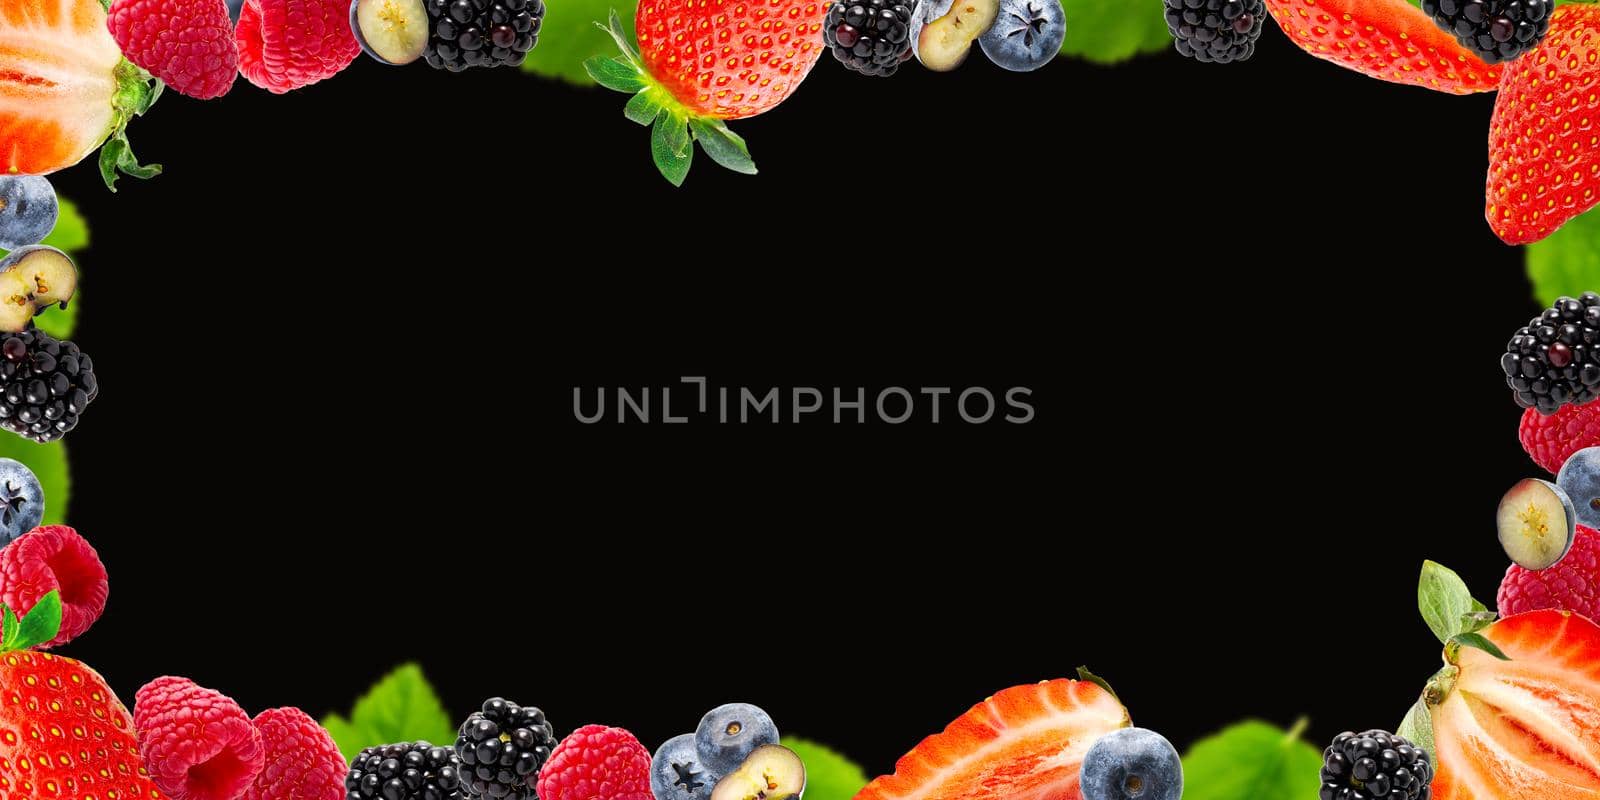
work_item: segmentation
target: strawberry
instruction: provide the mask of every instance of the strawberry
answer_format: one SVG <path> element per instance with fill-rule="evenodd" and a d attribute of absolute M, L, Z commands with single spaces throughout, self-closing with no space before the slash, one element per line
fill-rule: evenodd
<path fill-rule="evenodd" d="M 0 160 L 0 173 L 47 174 L 74 165 L 103 145 L 99 166 L 107 185 L 113 189 L 118 171 L 144 179 L 159 173 L 159 165 L 141 166 L 134 157 L 125 132 L 128 120 L 147 111 L 159 92 L 146 72 L 124 59 L 108 28 L 107 13 L 98 0 L 0 0 Z"/>
<path fill-rule="evenodd" d="M 1490 65 L 1458 42 L 1453 35 L 1435 25 L 1422 10 L 1402 0 L 1265 0 L 1267 9 L 1291 41 L 1313 55 L 1377 79 L 1402 84 L 1412 84 L 1447 93 L 1460 94 L 1495 91 L 1503 68 Z"/>
<path fill-rule="evenodd" d="M 1594 122 L 1600 107 L 1600 7 L 1571 5 L 1557 8 L 1551 20 L 1549 34 L 1540 45 L 1517 60 L 1505 74 L 1492 118 L 1489 143 L 1490 164 L 1486 189 L 1486 216 L 1493 231 L 1508 244 L 1526 244 L 1541 240 L 1600 201 L 1600 134 Z"/>
<path fill-rule="evenodd" d="M 1433 800 L 1600 800 L 1600 626 L 1572 612 L 1545 610 L 1507 617 L 1481 632 L 1510 659 L 1506 661 L 1475 647 L 1447 647 L 1447 665 L 1430 683 L 1424 696 L 1431 710 L 1436 754 Z"/>
<path fill-rule="evenodd" d="M 1063 679 L 1004 689 L 955 720 L 941 733 L 928 737 L 897 762 L 895 774 L 876 778 L 854 800 L 1081 800 L 1079 773 L 1084 756 L 1097 739 L 1107 733 L 1131 725 L 1127 711 L 1111 692 L 1094 682 Z"/>
<path fill-rule="evenodd" d="M 26 649 L 54 637 L 60 616 L 60 597 L 52 592 L 19 622 L 8 608 L 1 612 L 5 633 L 0 638 L 0 800 L 35 800 L 39 798 L 96 798 L 100 800 L 166 800 L 141 767 L 131 715 L 96 671 L 73 659 Z"/>
<path fill-rule="evenodd" d="M 672 184 L 681 185 L 689 170 L 695 140 L 716 163 L 745 175 L 757 172 L 743 139 L 730 131 L 724 121 L 756 116 L 780 105 L 806 77 L 825 48 L 820 33 L 830 0 L 645 0 L 638 5 L 635 21 L 640 47 L 636 50 L 630 43 L 614 11 L 608 29 L 622 51 L 621 57 L 593 57 L 584 64 L 590 75 L 602 86 L 635 95 L 625 108 L 625 116 L 640 125 L 653 125 L 651 148 L 656 166 Z"/>

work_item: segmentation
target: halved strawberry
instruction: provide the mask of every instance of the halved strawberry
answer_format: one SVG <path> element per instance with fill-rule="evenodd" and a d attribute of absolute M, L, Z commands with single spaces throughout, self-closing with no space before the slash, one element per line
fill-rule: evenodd
<path fill-rule="evenodd" d="M 855 800 L 1081 800 L 1079 773 L 1084 756 L 1095 741 L 1108 732 L 1131 725 L 1128 712 L 1112 693 L 1093 682 L 1062 679 L 1004 689 L 954 721 L 941 733 L 928 737 L 897 762 L 895 774 L 878 778 L 856 795 Z"/>
<path fill-rule="evenodd" d="M 1489 65 L 1432 22 L 1422 10 L 1402 0 L 1265 0 L 1268 11 L 1291 40 L 1312 55 L 1378 79 L 1401 84 L 1412 84 L 1447 93 L 1460 94 L 1495 91 L 1502 73 L 1501 67 Z"/>
<path fill-rule="evenodd" d="M 1575 613 L 1551 610 L 1510 616 L 1481 632 L 1511 660 L 1501 660 L 1483 650 L 1467 647 L 1447 650 L 1448 666 L 1431 681 L 1426 698 L 1431 707 L 1437 756 L 1436 775 L 1432 785 L 1434 800 L 1600 800 L 1600 626 Z"/>
<path fill-rule="evenodd" d="M 124 59 L 107 26 L 107 13 L 98 0 L 0 0 L 0 173 L 46 174 L 74 165 L 105 143 L 100 166 L 109 187 L 119 171 L 142 178 L 158 173 L 159 166 L 141 166 L 133 156 L 124 131 L 129 120 L 147 110 L 160 92 L 147 73 Z"/>

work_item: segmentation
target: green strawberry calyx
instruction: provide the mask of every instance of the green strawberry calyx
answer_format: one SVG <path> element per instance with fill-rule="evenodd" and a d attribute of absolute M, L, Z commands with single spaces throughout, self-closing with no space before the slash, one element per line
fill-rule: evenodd
<path fill-rule="evenodd" d="M 623 27 L 617 11 L 612 8 L 607 25 L 596 23 L 616 41 L 622 54 L 616 56 L 596 56 L 584 61 L 585 70 L 601 86 L 634 96 L 624 107 L 624 116 L 637 124 L 651 127 L 651 150 L 653 161 L 663 176 L 675 186 L 681 186 L 691 166 L 695 141 L 714 162 L 728 169 L 744 174 L 756 174 L 757 170 L 744 140 L 728 128 L 724 120 L 697 114 L 686 107 L 651 75 Z"/>
<path fill-rule="evenodd" d="M 160 164 L 141 165 L 134 154 L 126 132 L 127 125 L 135 117 L 141 116 L 151 108 L 163 92 L 164 84 L 146 71 L 124 58 L 114 71 L 117 87 L 112 100 L 114 111 L 113 124 L 107 140 L 101 147 L 98 162 L 99 170 L 107 188 L 115 193 L 119 173 L 140 179 L 148 179 L 160 174 L 162 168 Z"/>
<path fill-rule="evenodd" d="M 20 620 L 9 607 L 0 602 L 0 653 L 26 650 L 49 642 L 57 636 L 62 620 L 62 606 L 58 590 L 45 594 Z"/>

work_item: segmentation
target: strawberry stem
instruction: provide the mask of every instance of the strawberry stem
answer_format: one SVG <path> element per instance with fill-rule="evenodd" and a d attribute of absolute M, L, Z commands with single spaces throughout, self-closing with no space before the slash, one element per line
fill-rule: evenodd
<path fill-rule="evenodd" d="M 595 56 L 584 63 L 585 69 L 597 83 L 609 89 L 634 95 L 625 106 L 624 115 L 637 124 L 651 127 L 651 158 L 663 176 L 675 186 L 681 186 L 691 166 L 695 141 L 712 160 L 728 169 L 744 174 L 756 174 L 756 168 L 743 139 L 729 129 L 724 120 L 695 114 L 649 73 L 615 9 L 611 9 L 607 25 L 595 24 L 610 35 L 620 50 L 619 56 Z"/>
<path fill-rule="evenodd" d="M 1423 694 L 1423 699 L 1429 708 L 1436 707 L 1443 703 L 1454 689 L 1461 669 L 1453 663 L 1446 666 L 1429 679 Z"/>
<path fill-rule="evenodd" d="M 117 89 L 113 98 L 114 118 L 108 140 L 102 145 L 98 163 L 102 177 L 110 191 L 116 192 L 115 183 L 120 173 L 141 179 L 148 179 L 160 174 L 162 167 L 158 164 L 142 165 L 134 154 L 126 132 L 127 125 L 135 117 L 141 116 L 153 106 L 164 90 L 164 84 L 136 65 L 124 58 L 115 70 Z"/>

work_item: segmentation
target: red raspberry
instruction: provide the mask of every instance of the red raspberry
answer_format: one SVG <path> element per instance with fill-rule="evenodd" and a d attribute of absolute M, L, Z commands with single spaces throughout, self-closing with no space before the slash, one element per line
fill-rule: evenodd
<path fill-rule="evenodd" d="M 242 708 L 233 700 L 213 690 L 199 686 L 189 679 L 169 676 L 155 679 L 140 689 L 135 696 L 134 722 L 141 756 L 154 784 L 174 800 L 236 800 L 249 788 L 263 768 L 266 755 L 263 738 Z"/>
<path fill-rule="evenodd" d="M 1545 609 L 1555 609 L 1572 611 L 1594 620 L 1600 620 L 1600 533 L 1579 524 L 1574 544 L 1568 554 L 1557 564 L 1543 571 L 1531 571 L 1514 564 L 1508 570 L 1498 593 L 1499 613 L 1504 616 Z"/>
<path fill-rule="evenodd" d="M 360 54 L 360 47 L 350 28 L 349 16 L 350 6 L 329 0 L 245 0 L 235 33 L 238 47 L 240 70 L 247 80 L 259 87 L 280 94 L 329 78 L 346 68 Z"/>
<path fill-rule="evenodd" d="M 1557 473 L 1568 458 L 1578 450 L 1600 445 L 1600 399 L 1581 405 L 1564 405 L 1556 413 L 1546 416 L 1533 409 L 1526 409 L 1520 424 L 1519 436 L 1524 448 L 1536 463 L 1553 474 Z"/>
<path fill-rule="evenodd" d="M 73 529 L 62 524 L 37 527 L 0 550 L 0 600 L 20 617 L 51 591 L 58 591 L 63 607 L 62 622 L 56 637 L 43 646 L 47 648 L 63 645 L 84 633 L 99 619 L 105 608 L 109 591 L 107 572 L 94 548 Z"/>
<path fill-rule="evenodd" d="M 223 0 L 113 0 L 109 8 L 108 28 L 128 60 L 152 73 L 181 94 L 203 100 L 221 97 L 230 90 L 238 73 L 238 56 L 227 8 Z"/>
<path fill-rule="evenodd" d="M 266 751 L 265 764 L 254 783 L 245 793 L 242 800 L 344 800 L 346 793 L 344 782 L 348 766 L 329 733 L 314 720 L 298 708 L 287 707 L 267 710 L 257 716 L 253 723 L 261 733 Z"/>
<path fill-rule="evenodd" d="M 650 785 L 651 753 L 626 729 L 590 724 L 573 732 L 558 745 L 541 771 L 536 790 L 540 800 L 654 800 Z"/>

